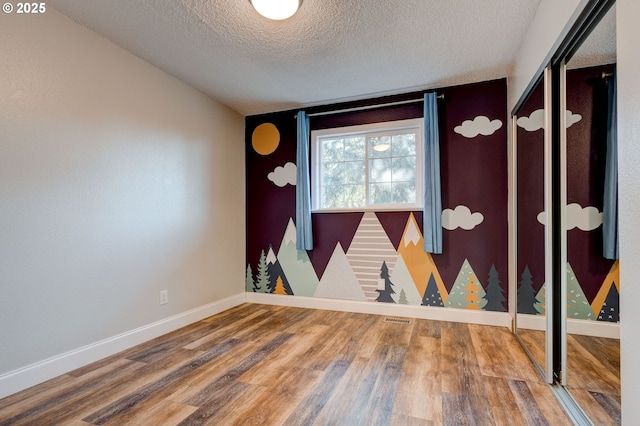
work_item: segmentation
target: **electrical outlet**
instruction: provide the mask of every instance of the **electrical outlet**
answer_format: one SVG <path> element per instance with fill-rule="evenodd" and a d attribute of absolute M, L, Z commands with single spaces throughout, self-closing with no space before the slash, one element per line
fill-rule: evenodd
<path fill-rule="evenodd" d="M 163 305 L 168 303 L 168 290 L 161 290 L 160 293 L 160 305 Z"/>

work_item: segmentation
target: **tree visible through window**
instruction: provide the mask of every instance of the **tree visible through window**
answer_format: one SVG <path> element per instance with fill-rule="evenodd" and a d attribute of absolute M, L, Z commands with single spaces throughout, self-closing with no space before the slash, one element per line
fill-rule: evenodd
<path fill-rule="evenodd" d="M 321 210 L 396 208 L 419 208 L 421 204 L 421 179 L 422 166 L 421 131 L 422 119 L 417 119 L 325 130 L 312 133 L 312 164 L 314 209 Z"/>

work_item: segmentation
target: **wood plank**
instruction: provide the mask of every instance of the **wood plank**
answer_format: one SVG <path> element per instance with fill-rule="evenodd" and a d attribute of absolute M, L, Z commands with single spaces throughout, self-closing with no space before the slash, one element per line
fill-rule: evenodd
<path fill-rule="evenodd" d="M 473 352 L 475 353 L 479 368 L 483 376 L 489 376 L 529 381 L 538 381 L 540 377 L 539 373 L 535 370 L 529 358 L 522 348 L 514 338 L 511 332 L 505 328 L 482 326 L 469 323 L 468 327 L 473 345 Z"/>
<path fill-rule="evenodd" d="M 269 386 L 260 386 L 261 392 L 255 386 L 253 392 L 246 392 L 237 399 L 234 405 L 226 407 L 218 414 L 217 419 L 221 425 L 236 425 L 240 426 L 259 425 L 284 425 L 287 418 L 295 412 L 296 408 L 311 388 L 316 385 L 323 372 L 316 370 L 293 368 L 282 368 Z"/>
<path fill-rule="evenodd" d="M 595 392 L 589 392 L 592 396 L 598 403 L 602 408 L 603 410 L 612 421 L 611 423 L 617 425 L 621 424 L 621 406 L 619 398 L 608 395 Z"/>
<path fill-rule="evenodd" d="M 207 425 L 219 425 L 218 415 L 224 408 L 234 404 L 241 394 L 247 391 L 251 386 L 250 384 L 234 381 L 224 382 L 219 388 L 213 388 L 209 389 L 207 398 L 199 408 L 178 424 L 182 426 Z"/>
<path fill-rule="evenodd" d="M 298 405 L 294 411 L 290 414 L 284 424 L 292 426 L 298 425 L 305 426 L 313 423 L 313 422 L 320 412 L 338 384 L 343 378 L 346 372 L 349 368 L 353 359 L 348 356 L 341 355 L 337 357 L 325 371 L 321 378 L 302 401 Z"/>
<path fill-rule="evenodd" d="M 371 424 L 377 424 L 384 425 L 388 424 L 391 417 L 404 362 L 406 356 L 407 348 L 400 346 L 389 346 L 389 350 L 383 366 L 377 378 L 366 408 Z"/>
<path fill-rule="evenodd" d="M 429 333 L 425 336 L 419 335 L 412 336 L 412 344 L 407 352 L 399 385 L 395 404 L 393 412 L 399 415 L 432 421 L 437 424 L 442 424 L 443 420 L 442 413 L 442 379 L 440 362 L 441 358 L 441 343 L 439 338 L 428 337 Z"/>
<path fill-rule="evenodd" d="M 573 335 L 567 335 L 567 358 L 568 362 L 567 375 L 567 388 L 570 390 L 583 390 L 611 394 L 615 394 L 620 392 L 620 377 L 617 376 L 608 369 L 588 350 L 576 341 Z"/>
<path fill-rule="evenodd" d="M 523 425 L 527 423 L 520 411 L 512 409 L 517 406 L 517 401 L 507 379 L 495 377 L 485 376 L 484 379 L 489 404 L 493 415 L 494 421 L 496 425 Z"/>
<path fill-rule="evenodd" d="M 532 425 L 550 425 L 540 408 L 529 386 L 526 382 L 519 380 L 510 380 L 509 384 L 514 394 L 521 413 L 525 420 L 525 424 Z M 570 423 L 550 423 L 553 424 L 571 424 Z"/>
<path fill-rule="evenodd" d="M 103 389 L 117 387 L 123 377 L 130 375 L 137 375 L 144 371 L 145 365 L 127 360 L 119 360 L 111 365 L 102 367 L 81 379 L 77 379 L 73 386 L 62 386 L 58 388 L 58 392 L 47 392 L 47 397 L 36 404 L 32 404 L 26 410 L 24 404 L 19 403 L 11 410 L 6 413 L 11 415 L 6 417 L 0 422 L 2 426 L 6 425 L 35 424 L 45 418 L 49 421 L 56 422 L 59 406 L 72 403 L 77 407 L 81 404 L 81 400 Z"/>
<path fill-rule="evenodd" d="M 367 406 L 377 380 L 387 358 L 389 346 L 381 346 L 374 356 L 370 358 L 359 357 L 354 359 L 342 378 L 320 411 L 316 420 L 317 424 L 335 424 L 344 422 L 346 424 L 363 424 L 369 416 Z"/>
<path fill-rule="evenodd" d="M 68 398 L 64 401 L 57 401 L 56 407 L 29 418 L 24 424 L 38 423 L 45 419 L 48 424 L 63 424 L 69 420 L 75 418 L 82 419 L 96 409 L 95 405 L 97 400 L 102 404 L 109 404 L 148 382 L 152 382 L 158 379 L 169 370 L 198 354 L 191 351 L 174 352 L 162 360 L 152 364 L 144 364 L 136 369 L 122 369 L 113 378 L 96 380 L 89 386 L 78 388 L 72 398 Z"/>
<path fill-rule="evenodd" d="M 545 362 L 546 358 L 545 352 L 546 350 L 545 335 L 544 331 L 520 329 L 517 332 L 527 348 L 531 353 L 537 364 L 544 369 L 546 364 Z"/>
<path fill-rule="evenodd" d="M 246 357 L 238 364 L 226 372 L 221 376 L 212 382 L 199 392 L 184 401 L 186 403 L 190 405 L 199 406 L 207 404 L 213 394 L 217 392 L 219 388 L 223 387 L 232 382 L 236 382 L 239 377 L 271 353 L 290 338 L 293 335 L 286 333 L 280 333 L 279 335 Z M 240 389 L 243 387 L 236 387 Z"/>
<path fill-rule="evenodd" d="M 190 373 L 230 350 L 241 342 L 235 339 L 230 339 L 209 351 L 190 360 L 157 380 L 150 382 L 95 412 L 83 419 L 83 420 L 96 425 L 105 424 L 131 407 L 138 404 L 144 400 L 166 388 L 172 383 L 183 378 L 185 375 Z"/>
<path fill-rule="evenodd" d="M 466 395 L 452 394 L 446 392 L 442 394 L 443 406 L 443 413 L 444 425 L 474 425 L 478 424 L 475 420 L 469 399 Z"/>

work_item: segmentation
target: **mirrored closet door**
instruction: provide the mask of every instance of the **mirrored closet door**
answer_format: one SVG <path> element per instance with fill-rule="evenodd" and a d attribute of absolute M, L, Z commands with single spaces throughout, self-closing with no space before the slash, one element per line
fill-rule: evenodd
<path fill-rule="evenodd" d="M 548 164 L 548 151 L 549 131 L 545 129 L 545 122 L 549 121 L 549 108 L 544 105 L 551 99 L 548 70 L 538 80 L 518 110 L 515 119 L 515 145 L 516 205 L 516 250 L 517 302 L 515 329 L 518 339 L 549 383 L 553 381 L 552 368 L 546 362 L 551 360 L 551 341 L 548 341 L 551 316 L 546 316 L 546 276 L 549 272 L 550 253 L 546 248 L 546 229 L 545 200 L 549 194 L 545 189 L 549 182 L 549 176 L 544 172 Z"/>
<path fill-rule="evenodd" d="M 620 397 L 619 302 L 621 295 L 617 246 L 617 186 L 615 5 L 613 0 L 588 0 L 584 10 L 550 59 L 542 76 L 534 80 L 513 113 L 513 161 L 515 188 L 516 251 L 512 263 L 515 272 L 516 302 L 515 334 L 572 419 L 577 424 L 620 425 Z"/>
<path fill-rule="evenodd" d="M 593 422 L 597 424 L 619 424 L 620 408 L 619 304 L 620 290 L 617 254 L 617 159 L 615 123 L 616 101 L 615 70 L 616 66 L 615 11 L 614 5 L 600 18 L 595 21 L 562 61 L 561 77 L 565 95 L 561 102 L 566 112 L 561 117 L 563 126 L 561 196 L 567 207 L 561 220 L 564 224 L 562 261 L 564 325 L 561 383 Z"/>

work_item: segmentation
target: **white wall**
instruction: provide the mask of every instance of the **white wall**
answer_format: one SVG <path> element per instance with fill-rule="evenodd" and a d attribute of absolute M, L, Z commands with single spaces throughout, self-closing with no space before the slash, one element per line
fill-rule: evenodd
<path fill-rule="evenodd" d="M 618 72 L 618 109 L 619 208 L 621 305 L 621 348 L 622 388 L 622 418 L 625 425 L 640 425 L 640 288 L 637 270 L 640 259 L 640 72 L 640 28 L 637 21 L 640 16 L 640 2 L 636 0 L 618 0 L 616 4 Z"/>
<path fill-rule="evenodd" d="M 637 267 L 640 255 L 640 180 L 638 176 L 640 161 L 640 67 L 639 47 L 640 43 L 640 29 L 638 22 L 640 7 L 638 0 L 616 0 L 617 27 L 616 32 L 617 41 L 619 161 L 619 221 L 621 265 L 620 271 L 621 279 L 621 369 L 622 391 L 622 420 L 624 425 L 634 425 L 640 422 L 640 349 L 640 287 L 637 283 Z M 584 1 L 572 0 L 563 1 L 551 0 L 542 0 L 539 12 L 527 35 L 514 69 L 514 75 L 509 80 L 509 103 L 512 108 L 524 91 L 528 83 L 527 76 L 533 76 L 558 43 L 550 38 L 562 35 L 558 30 L 571 24 L 576 15 L 584 6 Z"/>
<path fill-rule="evenodd" d="M 39 361 L 244 292 L 245 225 L 244 220 L 244 117 L 50 9 L 43 15 L 0 15 L 0 376 Z M 169 304 L 159 306 L 159 290 L 169 290 Z"/>
<path fill-rule="evenodd" d="M 519 55 L 515 64 L 512 74 L 508 79 L 508 110 L 510 113 L 534 77 L 548 61 L 551 53 L 555 51 L 559 43 L 586 4 L 586 0 L 542 0 L 534 18 L 526 33 L 524 40 L 519 50 Z"/>

